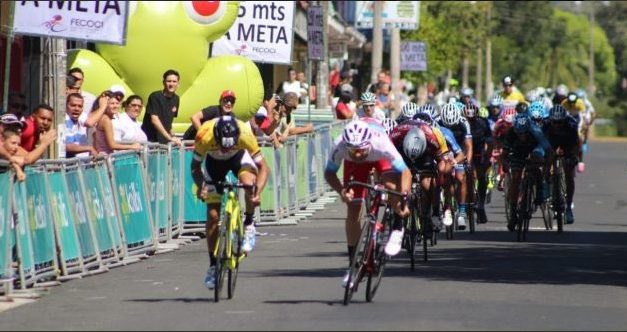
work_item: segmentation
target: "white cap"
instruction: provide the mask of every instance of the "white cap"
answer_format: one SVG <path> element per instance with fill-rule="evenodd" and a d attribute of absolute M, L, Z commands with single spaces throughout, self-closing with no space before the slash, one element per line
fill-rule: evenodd
<path fill-rule="evenodd" d="M 261 106 L 258 110 L 255 115 L 255 117 L 267 117 L 267 111 L 265 107 Z"/>
<path fill-rule="evenodd" d="M 109 90 L 112 92 L 120 92 L 125 95 L 126 95 L 126 92 L 123 86 L 118 84 L 115 84 L 111 86 Z"/>

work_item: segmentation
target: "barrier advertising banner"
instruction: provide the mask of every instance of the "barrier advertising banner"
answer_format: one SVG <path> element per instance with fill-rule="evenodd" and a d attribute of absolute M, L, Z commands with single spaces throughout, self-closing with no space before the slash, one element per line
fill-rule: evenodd
<path fill-rule="evenodd" d="M 47 37 L 53 37 L 125 45 L 125 40 L 129 1 L 15 1 L 15 7 L 13 29 L 16 34 L 31 35 Z"/>
<path fill-rule="evenodd" d="M 238 17 L 225 35 L 213 43 L 212 50 L 212 56 L 225 55 L 240 55 L 246 57 L 255 62 L 282 64 L 291 64 L 291 59 L 293 36 L 293 24 L 295 5 L 295 1 L 241 1 L 239 10 Z"/>
<path fill-rule="evenodd" d="M 0 190 L 0 278 L 3 278 L 10 274 L 11 257 L 10 255 L 11 235 L 9 226 L 11 222 L 11 206 L 12 184 L 11 177 L 14 173 L 6 171 L 6 172 L 0 173 L 0 188 L 5 188 L 8 190 Z"/>

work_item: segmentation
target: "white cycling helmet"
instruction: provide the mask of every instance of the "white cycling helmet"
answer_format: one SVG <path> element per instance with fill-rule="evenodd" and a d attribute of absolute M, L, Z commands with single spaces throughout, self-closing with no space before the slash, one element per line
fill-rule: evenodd
<path fill-rule="evenodd" d="M 376 96 L 375 94 L 368 91 L 362 93 L 360 98 L 362 102 L 362 105 L 375 105 L 376 100 Z"/>
<path fill-rule="evenodd" d="M 474 90 L 472 88 L 466 87 L 462 89 L 461 92 L 460 96 L 463 97 L 467 97 L 465 96 L 472 97 L 474 93 Z"/>
<path fill-rule="evenodd" d="M 418 105 L 412 102 L 408 102 L 408 103 L 404 105 L 401 109 L 401 113 L 397 119 L 397 123 L 408 119 L 412 119 L 416 113 L 417 113 L 419 108 Z"/>
<path fill-rule="evenodd" d="M 342 139 L 347 146 L 355 148 L 362 148 L 367 146 L 371 144 L 372 132 L 369 126 L 369 124 L 364 121 L 360 120 L 353 120 L 347 124 L 343 130 Z"/>
<path fill-rule="evenodd" d="M 403 152 L 410 160 L 414 161 L 423 155 L 426 149 L 427 144 L 425 135 L 423 131 L 418 127 L 414 127 L 407 132 L 403 141 Z"/>
<path fill-rule="evenodd" d="M 445 125 L 450 126 L 455 125 L 461 121 L 462 117 L 461 111 L 457 105 L 453 103 L 447 103 L 449 104 L 445 104 L 442 108 L 442 121 Z"/>
<path fill-rule="evenodd" d="M 435 106 L 432 104 L 425 104 L 419 108 L 418 113 L 424 113 L 428 115 L 432 120 L 436 122 L 440 120 L 440 113 L 437 106 Z"/>
<path fill-rule="evenodd" d="M 387 135 L 389 135 L 396 126 L 397 124 L 398 123 L 390 118 L 385 118 L 383 121 L 383 125 L 385 129 Z"/>

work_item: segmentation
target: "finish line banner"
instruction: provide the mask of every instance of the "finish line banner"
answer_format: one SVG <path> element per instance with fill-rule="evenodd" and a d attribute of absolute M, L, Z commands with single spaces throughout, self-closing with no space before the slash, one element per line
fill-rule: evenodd
<path fill-rule="evenodd" d="M 125 38 L 128 13 L 128 1 L 16 1 L 13 27 L 15 34 L 32 35 L 46 37 L 52 37 L 125 45 Z"/>
<path fill-rule="evenodd" d="M 239 8 L 238 17 L 225 35 L 213 43 L 212 50 L 212 56 L 227 55 L 240 55 L 248 58 L 254 62 L 281 64 L 291 64 L 293 33 L 293 21 L 295 10 L 294 1 L 242 1 Z"/>

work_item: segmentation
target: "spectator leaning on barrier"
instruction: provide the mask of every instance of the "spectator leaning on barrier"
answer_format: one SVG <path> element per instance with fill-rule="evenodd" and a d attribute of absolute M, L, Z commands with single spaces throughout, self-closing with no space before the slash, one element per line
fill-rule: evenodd
<path fill-rule="evenodd" d="M 120 112 L 117 117 L 112 120 L 115 142 L 122 143 L 147 143 L 147 139 L 146 135 L 141 128 L 141 123 L 137 121 L 137 119 L 141 113 L 143 105 L 143 99 L 137 95 L 130 95 L 122 105 L 126 112 Z"/>
<path fill-rule="evenodd" d="M 11 127 L 2 129 L 2 137 L 3 141 L 2 143 L 3 149 L 7 152 L 9 156 L 16 156 L 19 148 L 20 138 L 20 130 L 14 127 Z M 10 160 L 10 166 L 15 170 L 17 181 L 24 181 L 26 177 L 23 171 L 21 166 L 17 162 Z"/>
<path fill-rule="evenodd" d="M 28 151 L 18 145 L 17 152 L 14 154 L 9 154 L 4 148 L 0 149 L 0 156 L 4 156 L 6 159 L 14 161 L 21 166 L 32 164 L 38 160 L 46 151 L 48 147 L 56 138 L 56 130 L 52 129 L 40 135 L 40 142 L 32 151 Z M 22 130 L 25 126 L 24 122 L 19 120 L 14 114 L 5 114 L 0 117 L 0 127 L 3 131 L 6 128 L 16 131 L 21 134 Z"/>
<path fill-rule="evenodd" d="M 309 123 L 306 125 L 297 127 L 295 124 L 295 120 L 291 113 L 298 105 L 298 97 L 295 93 L 289 92 L 281 97 L 282 102 L 279 106 L 279 110 L 281 114 L 281 118 L 278 126 L 273 133 L 273 139 L 282 144 L 275 144 L 275 147 L 281 147 L 282 145 L 288 138 L 290 136 L 313 132 L 313 124 Z"/>
<path fill-rule="evenodd" d="M 93 155 L 97 155 L 97 151 L 92 144 L 89 144 L 87 134 L 87 128 L 92 128 L 100 119 L 106 110 L 108 103 L 110 97 L 103 93 L 99 97 L 97 101 L 96 108 L 87 114 L 83 111 L 84 99 L 79 93 L 72 93 L 67 96 L 66 103 L 65 129 L 66 133 L 65 140 L 66 158 L 77 157 Z"/>
<path fill-rule="evenodd" d="M 103 115 L 95 126 L 94 139 L 94 146 L 99 153 L 108 154 L 112 153 L 117 150 L 140 150 L 143 146 L 139 143 L 119 143 L 115 141 L 112 120 L 118 116 L 120 104 L 124 97 L 124 94 L 120 91 L 113 91 L 109 90 L 102 93 L 109 97 L 106 109 Z"/>
<path fill-rule="evenodd" d="M 277 109 L 277 95 L 267 92 L 266 91 L 262 105 L 255 114 L 254 118 L 250 120 L 251 127 L 256 136 L 272 135 L 275 129 L 279 125 L 280 119 L 280 115 Z"/>
<path fill-rule="evenodd" d="M 180 97 L 175 93 L 179 85 L 180 75 L 176 70 L 170 69 L 163 73 L 163 89 L 161 90 L 152 92 L 148 98 L 146 110 L 143 120 L 142 128 L 150 142 L 157 142 L 163 144 L 173 143 L 179 145 L 182 141 L 171 132 L 173 119 L 178 115 Z"/>
<path fill-rule="evenodd" d="M 353 93 L 353 88 L 350 84 L 342 84 L 340 88 L 341 92 L 339 99 L 335 108 L 335 115 L 338 120 L 344 120 L 353 118 L 356 110 L 356 104 L 352 101 Z"/>
<path fill-rule="evenodd" d="M 32 114 L 25 119 L 24 124 L 25 124 L 21 135 L 21 147 L 27 151 L 33 151 L 37 145 L 39 145 L 41 141 L 41 136 L 47 132 L 52 130 L 56 137 L 56 130 L 52 129 L 52 124 L 54 120 L 54 111 L 52 107 L 46 104 L 39 104 L 34 110 Z"/>
<path fill-rule="evenodd" d="M 190 119 L 192 123 L 188 129 L 184 132 L 183 139 L 186 140 L 194 140 L 196 136 L 197 132 L 201 125 L 205 122 L 223 115 L 232 115 L 233 109 L 236 99 L 235 93 L 231 90 L 224 90 L 220 96 L 218 105 L 210 105 L 195 113 Z"/>

